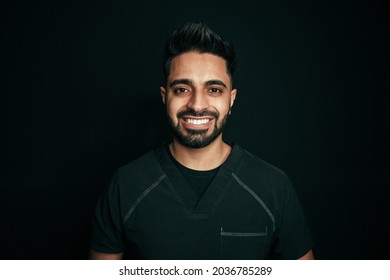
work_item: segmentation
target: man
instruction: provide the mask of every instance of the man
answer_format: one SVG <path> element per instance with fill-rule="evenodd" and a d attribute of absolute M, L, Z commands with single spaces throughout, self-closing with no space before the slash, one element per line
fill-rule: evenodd
<path fill-rule="evenodd" d="M 283 172 L 259 159 L 236 144 L 226 144 L 221 137 L 238 90 L 233 89 L 232 78 L 235 66 L 235 55 L 230 43 L 223 40 L 205 25 L 190 23 L 175 31 L 166 44 L 164 67 L 166 86 L 160 88 L 162 100 L 166 107 L 168 120 L 173 132 L 173 141 L 120 168 L 116 173 L 111 184 L 99 201 L 95 216 L 90 259 L 121 259 L 125 251 L 134 258 L 161 259 L 313 259 L 311 237 L 300 204 L 288 179 Z"/>

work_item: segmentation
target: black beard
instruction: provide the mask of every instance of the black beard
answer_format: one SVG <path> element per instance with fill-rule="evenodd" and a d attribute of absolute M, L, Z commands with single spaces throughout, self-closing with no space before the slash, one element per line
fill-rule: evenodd
<path fill-rule="evenodd" d="M 219 113 L 208 111 L 203 111 L 198 113 L 192 110 L 185 110 L 187 111 L 177 113 L 177 117 L 178 119 L 182 116 L 186 115 L 187 116 L 201 117 L 204 116 L 213 116 L 215 119 L 215 124 L 213 130 L 211 134 L 207 136 L 206 134 L 209 129 L 201 130 L 185 129 L 189 135 L 184 135 L 180 129 L 179 120 L 176 126 L 171 118 L 168 114 L 168 121 L 174 135 L 177 140 L 182 144 L 190 148 L 202 148 L 207 146 L 215 140 L 222 132 L 227 123 L 228 117 L 229 114 L 226 114 L 222 120 L 220 126 L 218 126 Z"/>

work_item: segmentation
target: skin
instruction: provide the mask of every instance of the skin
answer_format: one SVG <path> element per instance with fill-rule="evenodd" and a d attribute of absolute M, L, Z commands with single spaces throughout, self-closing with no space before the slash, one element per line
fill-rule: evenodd
<path fill-rule="evenodd" d="M 123 253 L 107 253 L 97 252 L 94 250 L 90 250 L 89 254 L 88 259 L 93 260 L 121 260 L 123 256 Z"/>
<path fill-rule="evenodd" d="M 172 119 L 173 124 L 186 136 L 190 134 L 189 130 L 200 130 L 205 131 L 206 136 L 211 134 L 216 125 L 220 126 L 224 117 L 229 114 L 236 98 L 237 90 L 232 88 L 232 81 L 227 71 L 226 62 L 223 58 L 209 53 L 200 53 L 192 51 L 181 54 L 172 60 L 170 73 L 168 77 L 166 87 L 160 87 L 162 101 L 166 107 L 168 116 Z M 230 146 L 223 142 L 221 133 L 215 140 L 208 145 L 202 148 L 191 148 L 182 144 L 175 136 L 170 146 L 172 154 L 178 162 L 191 169 L 198 170 L 211 170 L 221 165 L 229 155 L 231 150 Z M 198 112 L 205 110 L 220 113 L 218 118 L 209 116 L 203 117 L 197 117 L 186 115 L 178 118 L 176 114 L 189 109 Z M 114 254 L 100 253 L 92 250 L 90 253 L 90 259 L 122 259 L 123 253 Z M 310 251 L 299 259 L 314 259 L 312 251 Z M 187 119 L 198 121 L 207 119 L 209 122 L 202 124 L 195 124 Z"/>
<path fill-rule="evenodd" d="M 187 129 L 196 130 L 207 130 L 206 135 L 210 135 L 215 125 L 220 126 L 224 117 L 229 113 L 236 96 L 237 90 L 232 88 L 231 80 L 226 67 L 226 61 L 221 57 L 207 53 L 188 52 L 175 57 L 172 61 L 170 74 L 167 80 L 167 88 L 160 87 L 162 101 L 166 105 L 168 116 L 172 119 L 174 124 L 179 126 L 180 130 L 184 135 L 188 135 Z M 217 167 L 223 163 L 230 153 L 231 147 L 222 141 L 222 134 L 220 134 L 212 143 L 205 147 L 201 148 L 190 148 L 184 145 L 174 137 L 173 141 L 170 146 L 171 151 L 176 160 L 187 167 L 196 170 L 209 170 Z M 219 118 L 207 117 L 199 117 L 185 116 L 181 118 L 177 118 L 177 113 L 189 109 L 199 112 L 203 110 L 207 110 L 219 113 Z M 195 125 L 186 121 L 187 117 L 193 119 L 209 119 L 208 123 L 200 125 Z"/>
<path fill-rule="evenodd" d="M 314 260 L 314 256 L 312 250 L 310 250 L 310 251 L 305 254 L 305 255 L 298 259 L 301 260 Z"/>

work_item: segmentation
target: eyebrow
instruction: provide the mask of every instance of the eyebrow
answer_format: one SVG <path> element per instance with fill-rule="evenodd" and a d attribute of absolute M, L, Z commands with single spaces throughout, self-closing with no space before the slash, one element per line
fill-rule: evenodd
<path fill-rule="evenodd" d="M 193 84 L 191 80 L 189 79 L 176 79 L 178 80 L 173 80 L 173 81 L 169 83 L 169 87 L 170 87 L 180 84 L 191 85 Z"/>
<path fill-rule="evenodd" d="M 169 83 L 169 87 L 171 87 L 180 84 L 191 85 L 189 86 L 193 85 L 193 84 L 192 80 L 188 79 L 176 79 L 178 80 L 173 80 L 173 81 Z M 210 80 L 205 82 L 205 85 L 209 86 L 210 85 L 219 85 L 225 88 L 227 88 L 227 86 L 220 80 L 219 80 L 213 79 L 215 80 Z"/>
<path fill-rule="evenodd" d="M 227 88 L 227 86 L 220 80 L 210 80 L 208 81 L 204 84 L 209 85 L 219 85 L 225 87 L 223 88 Z"/>

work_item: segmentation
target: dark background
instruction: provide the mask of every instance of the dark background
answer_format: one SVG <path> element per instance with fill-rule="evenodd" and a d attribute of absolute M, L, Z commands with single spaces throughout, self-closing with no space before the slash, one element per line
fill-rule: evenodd
<path fill-rule="evenodd" d="M 123 1 L 26 1 L 1 4 L 1 121 L 0 252 L 0 259 L 83 259 L 87 257 L 91 217 L 99 194 L 115 169 L 170 138 L 159 93 L 162 80 L 161 61 L 163 40 L 178 26 L 188 21 L 203 21 L 235 45 L 239 62 L 235 79 L 238 95 L 224 138 L 237 143 L 286 172 L 292 180 L 302 202 L 315 239 L 314 253 L 318 259 L 390 259 L 389 200 L 390 190 L 389 133 L 388 8 L 382 2 L 368 1 L 213 1 L 169 1 L 136 3 Z"/>

